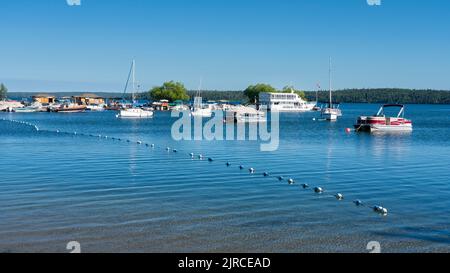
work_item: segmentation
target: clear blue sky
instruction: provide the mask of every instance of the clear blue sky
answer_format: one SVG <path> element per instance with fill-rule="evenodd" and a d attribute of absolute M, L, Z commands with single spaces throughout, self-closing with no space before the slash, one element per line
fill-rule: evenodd
<path fill-rule="evenodd" d="M 334 88 L 396 87 L 450 89 L 450 1 L 440 0 L 383 0 L 380 7 L 369 6 L 365 0 L 127 0 L 83 0 L 80 7 L 67 6 L 66 0 L 9 0 L 0 2 L 0 82 L 5 82 L 11 91 L 121 91 L 132 59 L 136 57 L 138 78 L 145 89 L 169 80 L 183 81 L 188 88 L 196 89 L 202 76 L 205 89 L 240 90 L 253 83 L 266 82 L 279 88 L 291 83 L 301 89 L 314 89 L 317 81 L 326 89 L 329 55 L 334 59 Z"/>

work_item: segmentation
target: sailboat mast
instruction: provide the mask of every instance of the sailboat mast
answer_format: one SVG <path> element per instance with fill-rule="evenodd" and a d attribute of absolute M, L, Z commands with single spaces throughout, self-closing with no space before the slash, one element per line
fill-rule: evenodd
<path fill-rule="evenodd" d="M 332 103 L 332 63 L 331 58 L 330 56 L 329 63 L 329 100 L 330 108 L 333 108 Z"/>
<path fill-rule="evenodd" d="M 136 85 L 135 80 L 136 82 L 135 71 L 135 60 L 133 60 L 132 63 L 132 87 L 133 85 L 132 90 L 132 103 L 134 104 L 135 97 Z"/>

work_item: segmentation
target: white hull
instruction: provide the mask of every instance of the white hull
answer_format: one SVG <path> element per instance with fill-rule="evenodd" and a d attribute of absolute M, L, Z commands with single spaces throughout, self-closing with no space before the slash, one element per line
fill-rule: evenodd
<path fill-rule="evenodd" d="M 373 132 L 412 132 L 413 130 L 413 128 L 411 124 L 406 124 L 404 125 L 371 125 L 370 127 L 370 131 Z"/>
<path fill-rule="evenodd" d="M 197 109 L 199 110 L 192 111 L 191 114 L 192 117 L 203 117 L 208 118 L 212 117 L 212 110 L 210 109 Z"/>
<path fill-rule="evenodd" d="M 152 111 L 148 111 L 140 109 L 124 109 L 126 110 L 121 110 L 117 116 L 115 117 L 120 118 L 152 118 L 154 114 Z"/>
<path fill-rule="evenodd" d="M 106 109 L 102 106 L 87 106 L 87 110 L 89 111 L 98 112 L 103 111 Z"/>
<path fill-rule="evenodd" d="M 337 121 L 338 117 L 338 115 L 329 113 L 325 113 L 321 116 L 325 119 L 329 121 Z"/>
<path fill-rule="evenodd" d="M 238 117 L 237 119 L 236 117 L 236 122 L 239 123 L 266 123 L 267 121 L 268 120 L 264 117 Z"/>
<path fill-rule="evenodd" d="M 342 113 L 340 109 L 334 108 L 326 108 L 322 110 L 322 118 L 323 118 L 330 121 L 335 121 L 340 117 L 342 116 Z"/>
<path fill-rule="evenodd" d="M 316 105 L 317 104 L 304 104 L 297 106 L 287 106 L 283 105 L 281 106 L 277 105 L 273 105 L 269 106 L 269 111 L 276 111 L 282 113 L 297 113 L 308 112 L 313 111 L 313 110 Z"/>

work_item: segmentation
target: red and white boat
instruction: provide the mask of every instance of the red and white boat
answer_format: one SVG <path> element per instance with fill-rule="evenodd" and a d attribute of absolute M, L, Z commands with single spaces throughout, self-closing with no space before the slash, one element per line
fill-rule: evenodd
<path fill-rule="evenodd" d="M 413 130 L 413 126 L 412 121 L 404 118 L 405 109 L 405 105 L 393 104 L 388 104 L 382 106 L 376 115 L 372 116 L 359 116 L 357 123 L 354 127 L 357 132 L 363 131 L 368 132 L 410 132 Z M 387 117 L 385 114 L 385 108 L 401 108 L 397 116 L 398 117 Z"/>

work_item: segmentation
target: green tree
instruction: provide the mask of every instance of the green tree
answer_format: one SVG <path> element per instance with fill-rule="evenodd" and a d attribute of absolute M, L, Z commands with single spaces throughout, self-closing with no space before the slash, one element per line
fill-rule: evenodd
<path fill-rule="evenodd" d="M 247 88 L 244 92 L 245 96 L 247 96 L 250 102 L 253 103 L 257 103 L 259 99 L 259 94 L 262 93 L 272 93 L 276 92 L 276 89 L 271 86 L 267 84 L 255 84 L 257 85 L 252 85 Z"/>
<path fill-rule="evenodd" d="M 150 97 L 154 100 L 168 100 L 171 102 L 178 100 L 188 100 L 189 98 L 187 91 L 185 87 L 182 83 L 178 82 L 171 81 L 169 82 L 165 82 L 162 86 L 156 87 L 155 87 L 151 90 L 150 91 Z"/>
<path fill-rule="evenodd" d="M 294 93 L 298 95 L 303 99 L 305 100 L 306 99 L 306 95 L 304 91 L 298 90 L 297 90 L 292 86 L 285 86 L 282 91 L 284 93 Z"/>
<path fill-rule="evenodd" d="M 0 86 L 0 100 L 5 100 L 7 98 L 7 94 L 8 90 L 4 84 L 2 83 Z"/>

